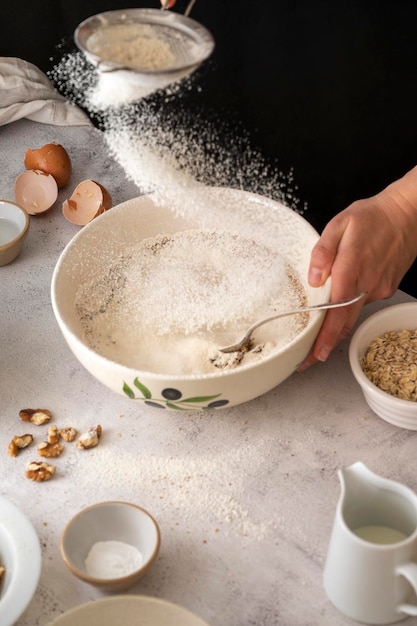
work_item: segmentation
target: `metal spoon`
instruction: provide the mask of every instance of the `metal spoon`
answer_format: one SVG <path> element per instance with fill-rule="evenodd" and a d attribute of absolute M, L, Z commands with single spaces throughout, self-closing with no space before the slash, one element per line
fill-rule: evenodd
<path fill-rule="evenodd" d="M 245 347 L 250 341 L 252 333 L 259 327 L 273 320 L 287 316 L 317 310 L 322 310 L 336 308 L 350 305 L 358 301 L 367 295 L 367 292 L 363 292 L 358 295 L 350 299 L 333 302 L 314 305 L 306 306 L 295 309 L 282 312 L 253 324 L 245 333 L 241 340 L 234 344 L 218 349 L 224 353 L 229 353 L 238 351 Z"/>

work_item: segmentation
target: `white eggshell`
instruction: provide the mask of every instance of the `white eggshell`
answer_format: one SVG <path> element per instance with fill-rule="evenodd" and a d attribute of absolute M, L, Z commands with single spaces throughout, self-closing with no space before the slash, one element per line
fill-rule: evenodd
<path fill-rule="evenodd" d="M 30 215 L 36 215 L 44 212 L 50 209 L 56 201 L 58 196 L 58 186 L 54 177 L 39 170 L 27 170 L 18 176 L 15 182 L 15 197 L 16 203 L 23 207 Z"/>
<path fill-rule="evenodd" d="M 79 183 L 68 200 L 65 200 L 62 207 L 64 216 L 67 220 L 77 225 L 83 226 L 99 215 L 110 208 L 112 204 L 112 200 L 108 191 L 101 184 L 89 179 Z"/>

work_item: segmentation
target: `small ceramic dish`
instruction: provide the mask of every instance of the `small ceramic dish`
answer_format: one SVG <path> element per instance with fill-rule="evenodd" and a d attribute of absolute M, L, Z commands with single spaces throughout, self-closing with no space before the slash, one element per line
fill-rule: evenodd
<path fill-rule="evenodd" d="M 131 587 L 146 573 L 156 558 L 160 545 L 160 532 L 157 523 L 149 513 L 140 507 L 126 502 L 109 501 L 95 504 L 82 510 L 71 519 L 64 529 L 61 540 L 61 554 L 70 571 L 82 581 L 106 591 L 119 591 Z"/>
<path fill-rule="evenodd" d="M 31 523 L 21 511 L 4 497 L 0 497 L 0 563 L 5 569 L 0 586 L 0 626 L 13 626 L 27 608 L 37 588 L 41 570 L 41 551 L 39 539 L 34 528 Z"/>
<path fill-rule="evenodd" d="M 0 266 L 6 265 L 14 260 L 20 254 L 29 229 L 29 217 L 25 209 L 11 201 L 5 200 L 0 200 Z"/>
<path fill-rule="evenodd" d="M 113 626 L 118 623 L 124 626 L 159 626 L 163 625 L 200 626 L 209 626 L 205 621 L 181 606 L 158 598 L 138 595 L 121 595 L 106 598 L 86 603 L 68 611 L 52 622 L 49 626 Z"/>
<path fill-rule="evenodd" d="M 350 363 L 353 374 L 360 386 L 366 401 L 371 409 L 384 420 L 396 426 L 412 430 L 417 430 L 417 402 L 397 397 L 381 389 L 368 379 L 362 368 L 361 361 L 372 341 L 390 331 L 397 331 L 408 330 L 413 331 L 417 329 L 417 302 L 410 302 L 385 308 L 372 315 L 359 326 L 353 335 L 350 343 L 349 352 Z"/>

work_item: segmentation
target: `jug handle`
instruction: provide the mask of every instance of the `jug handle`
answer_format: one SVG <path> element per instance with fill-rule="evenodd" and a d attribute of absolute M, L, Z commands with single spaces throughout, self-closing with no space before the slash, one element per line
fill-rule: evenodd
<path fill-rule="evenodd" d="M 400 566 L 396 568 L 396 574 L 404 576 L 408 581 L 411 585 L 417 595 L 417 565 L 414 563 L 409 563 Z M 411 616 L 417 616 L 417 605 L 409 604 L 405 603 L 398 606 L 397 609 L 398 611 Z"/>

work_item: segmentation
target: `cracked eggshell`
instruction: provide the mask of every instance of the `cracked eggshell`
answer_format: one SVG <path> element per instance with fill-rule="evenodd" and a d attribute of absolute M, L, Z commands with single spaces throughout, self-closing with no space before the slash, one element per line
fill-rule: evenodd
<path fill-rule="evenodd" d="M 58 195 L 58 186 L 54 177 L 40 170 L 27 170 L 18 176 L 15 182 L 15 197 L 16 203 L 23 207 L 30 215 L 36 215 L 49 210 L 53 206 L 57 199 Z"/>
<path fill-rule="evenodd" d="M 112 207 L 112 199 L 108 191 L 100 184 L 89 179 L 78 184 L 69 199 L 65 200 L 62 206 L 64 217 L 75 225 L 84 226 L 96 217 Z"/>
<path fill-rule="evenodd" d="M 27 170 L 39 170 L 52 175 L 55 179 L 59 188 L 65 186 L 69 181 L 72 171 L 72 164 L 68 153 L 62 145 L 54 143 L 49 143 L 38 149 L 28 149 L 25 154 L 24 165 Z"/>

